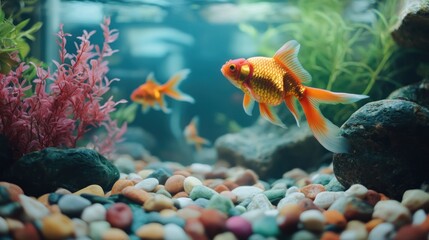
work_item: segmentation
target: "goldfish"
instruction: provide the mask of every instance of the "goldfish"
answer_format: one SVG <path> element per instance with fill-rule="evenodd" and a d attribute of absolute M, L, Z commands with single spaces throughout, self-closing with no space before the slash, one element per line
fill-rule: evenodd
<path fill-rule="evenodd" d="M 303 67 L 298 58 L 300 45 L 295 39 L 287 42 L 275 53 L 273 57 L 252 57 L 247 59 L 241 58 L 227 61 L 221 68 L 222 74 L 236 87 L 240 89 L 244 92 L 243 107 L 246 114 L 251 115 L 255 102 L 259 102 L 259 110 L 261 116 L 277 126 L 285 127 L 285 126 L 275 112 L 272 107 L 279 105 L 283 102 L 294 117 L 299 127 L 299 117 L 296 106 L 296 98 L 300 104 L 309 126 L 315 137 L 322 146 L 328 150 L 335 153 L 347 153 L 349 149 L 348 140 L 339 135 L 340 129 L 330 121 L 323 116 L 319 109 L 319 104 L 322 103 L 334 104 L 339 103 L 352 103 L 368 97 L 364 95 L 335 92 L 306 86 L 302 83 L 307 83 L 311 81 L 311 74 Z"/>
<path fill-rule="evenodd" d="M 132 101 L 139 103 L 142 105 L 143 112 L 147 112 L 149 108 L 153 108 L 157 110 L 161 109 L 165 113 L 170 113 L 171 111 L 167 106 L 164 96 L 166 95 L 174 99 L 187 102 L 194 103 L 195 101 L 191 96 L 186 94 L 182 92 L 178 89 L 178 85 L 185 79 L 190 72 L 191 71 L 187 69 L 185 69 L 180 71 L 175 74 L 164 84 L 159 84 L 155 79 L 153 73 L 150 73 L 147 77 L 146 81 L 136 89 L 132 93 L 130 97 Z"/>
<path fill-rule="evenodd" d="M 210 141 L 206 139 L 199 136 L 198 133 L 197 127 L 198 127 L 199 118 L 195 116 L 196 117 L 193 117 L 189 124 L 185 127 L 184 131 L 184 135 L 188 144 L 194 144 L 196 148 L 197 151 L 201 150 L 203 144 L 204 145 L 209 145 L 210 143 Z"/>

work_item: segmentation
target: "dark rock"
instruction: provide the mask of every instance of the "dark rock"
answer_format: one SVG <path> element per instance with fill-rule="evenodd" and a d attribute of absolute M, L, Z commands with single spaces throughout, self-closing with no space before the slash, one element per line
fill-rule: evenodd
<path fill-rule="evenodd" d="M 3 172 L 9 168 L 13 163 L 13 153 L 11 148 L 10 148 L 8 139 L 3 135 L 0 135 L 0 176 L 2 175 L 2 171 Z"/>
<path fill-rule="evenodd" d="M 294 168 L 308 169 L 308 168 L 321 165 L 321 156 L 326 155 L 332 156 L 316 141 L 307 124 L 302 122 L 300 127 L 296 127 L 295 123 L 289 124 L 289 128 L 284 129 L 274 125 L 264 120 L 260 120 L 256 124 L 237 133 L 227 134 L 217 139 L 215 145 L 219 160 L 224 160 L 234 165 L 240 165 L 253 170 L 263 179 L 276 178 L 281 177 L 283 173 Z"/>
<path fill-rule="evenodd" d="M 24 192 L 29 195 L 37 196 L 54 191 L 59 188 L 64 188 L 73 192 L 79 190 L 92 184 L 99 184 L 106 192 L 110 190 L 115 181 L 119 178 L 119 171 L 105 158 L 94 150 L 81 148 L 73 149 L 66 149 L 48 148 L 43 150 L 27 154 L 14 163 L 4 176 L 5 180 L 18 185 L 23 188 Z"/>
<path fill-rule="evenodd" d="M 429 2 L 425 0 L 417 0 L 413 1 L 404 1 L 404 6 L 401 14 L 399 23 L 396 29 L 392 32 L 392 36 L 399 45 L 406 47 L 415 48 L 423 50 L 427 52 L 429 51 Z"/>
<path fill-rule="evenodd" d="M 387 99 L 398 99 L 411 101 L 429 109 L 429 80 L 423 80 L 421 82 L 403 87 L 398 89 L 390 94 Z"/>
<path fill-rule="evenodd" d="M 150 174 L 147 178 L 156 178 L 159 182 L 161 184 L 165 184 L 165 183 L 167 180 L 172 174 L 167 171 L 167 170 L 163 168 L 159 168 Z"/>
<path fill-rule="evenodd" d="M 339 182 L 347 188 L 352 184 L 359 183 L 378 192 L 384 193 L 390 197 L 400 200 L 405 190 L 415 188 L 419 188 L 421 184 L 429 179 L 428 171 L 429 167 L 428 157 L 429 153 L 429 110 L 413 102 L 402 100 L 383 100 L 375 102 L 368 103 L 352 115 L 342 127 L 344 137 L 350 140 L 351 152 L 347 154 L 334 154 L 333 168 Z"/>

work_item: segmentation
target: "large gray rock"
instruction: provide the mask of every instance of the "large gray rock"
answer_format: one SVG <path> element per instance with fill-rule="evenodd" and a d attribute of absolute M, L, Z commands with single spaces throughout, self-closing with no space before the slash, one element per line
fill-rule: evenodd
<path fill-rule="evenodd" d="M 284 129 L 267 122 L 267 121 L 260 119 L 256 124 L 237 133 L 227 134 L 217 139 L 215 145 L 219 160 L 224 160 L 234 165 L 240 165 L 254 170 L 262 179 L 277 178 L 281 177 L 283 173 L 294 168 L 308 169 L 312 167 L 317 168 L 324 159 L 329 160 L 332 155 L 319 144 L 313 136 L 306 122 L 301 123 L 301 128 L 293 124 L 289 124 L 288 129 Z"/>
<path fill-rule="evenodd" d="M 429 52 L 429 2 L 426 0 L 408 0 L 403 2 L 403 8 L 399 16 L 400 20 L 392 33 L 393 37 L 398 44 L 405 47 L 415 48 Z"/>
<path fill-rule="evenodd" d="M 399 99 L 411 101 L 429 109 L 429 79 L 427 79 L 420 82 L 400 88 L 393 92 L 387 97 L 390 99 Z"/>
<path fill-rule="evenodd" d="M 76 191 L 92 184 L 99 184 L 105 191 L 109 191 L 114 183 L 119 177 L 119 172 L 116 167 L 96 151 L 84 148 L 68 149 L 47 148 L 43 150 L 26 154 L 11 166 L 2 178 L 3 180 L 14 183 L 20 186 L 27 195 L 39 196 L 46 193 L 54 191 L 59 188 L 64 188 L 72 191 Z"/>
<path fill-rule="evenodd" d="M 419 188 L 422 183 L 429 180 L 429 109 L 411 101 L 394 99 L 395 100 L 384 100 L 368 103 L 353 114 L 342 127 L 344 137 L 349 139 L 352 151 L 347 154 L 334 154 L 333 166 L 335 174 L 339 182 L 347 188 L 351 185 L 357 183 L 363 184 L 368 188 L 384 193 L 393 198 L 400 199 L 404 191 L 411 188 Z"/>

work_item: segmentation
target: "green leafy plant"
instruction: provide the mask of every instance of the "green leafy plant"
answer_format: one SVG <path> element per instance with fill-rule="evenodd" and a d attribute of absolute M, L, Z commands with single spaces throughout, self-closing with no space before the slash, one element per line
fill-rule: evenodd
<path fill-rule="evenodd" d="M 30 47 L 26 40 L 34 40 L 34 33 L 40 29 L 43 23 L 38 22 L 29 28 L 25 29 L 29 23 L 30 19 L 23 20 L 16 25 L 14 23 L 12 17 L 6 17 L 5 13 L 0 9 L 0 73 L 8 73 L 12 67 L 16 67 L 18 65 L 19 59 L 25 59 L 28 55 L 30 51 Z"/>
<path fill-rule="evenodd" d="M 385 97 L 390 92 L 380 91 L 387 86 L 398 87 L 398 83 L 394 81 L 394 76 L 400 69 L 393 69 L 394 58 L 399 51 L 390 34 L 393 27 L 396 23 L 396 13 L 398 1 L 386 1 L 378 4 L 378 8 L 373 10 L 374 21 L 370 23 L 354 22 L 344 17 L 344 10 L 349 1 L 337 0 L 321 0 L 315 1 L 304 0 L 300 1 L 292 1 L 299 11 L 298 17 L 286 23 L 275 26 L 270 26 L 262 32 L 250 24 L 243 24 L 239 26 L 241 30 L 254 37 L 259 43 L 261 55 L 272 56 L 279 46 L 288 40 L 294 39 L 301 43 L 301 49 L 298 57 L 303 65 L 312 75 L 313 81 L 309 84 L 316 87 L 334 91 L 355 93 L 369 95 L 371 100 L 375 100 Z M 321 106 L 328 116 L 333 116 L 332 120 L 337 123 L 342 123 L 358 108 L 358 104 L 343 105 L 339 107 L 331 107 Z"/>

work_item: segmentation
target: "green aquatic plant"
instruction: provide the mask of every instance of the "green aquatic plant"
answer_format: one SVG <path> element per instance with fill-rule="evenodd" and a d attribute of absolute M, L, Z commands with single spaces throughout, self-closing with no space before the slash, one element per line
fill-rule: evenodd
<path fill-rule="evenodd" d="M 30 51 L 30 47 L 27 41 L 30 40 L 35 40 L 34 33 L 38 31 L 41 27 L 43 23 L 38 22 L 28 28 L 28 26 L 30 19 L 24 20 L 15 25 L 13 21 L 13 17 L 6 17 L 5 13 L 0 8 L 0 73 L 7 73 L 12 69 L 10 68 L 16 67 L 21 59 L 25 59 L 28 55 Z"/>
<path fill-rule="evenodd" d="M 395 75 L 400 69 L 393 69 L 394 59 L 397 55 L 398 49 L 390 33 L 397 20 L 397 1 L 386 1 L 378 4 L 378 8 L 372 10 L 374 18 L 370 23 L 366 23 L 353 21 L 344 16 L 344 9 L 351 1 L 333 0 L 321 0 L 315 1 L 304 0 L 300 1 L 292 1 L 291 7 L 296 6 L 300 14 L 286 23 L 275 26 L 268 26 L 266 30 L 259 30 L 250 24 L 240 24 L 240 29 L 256 39 L 259 43 L 259 52 L 266 56 L 272 56 L 280 45 L 290 39 L 294 39 L 301 43 L 301 49 L 298 57 L 303 66 L 311 73 L 313 81 L 308 84 L 315 87 L 341 92 L 347 92 L 370 95 L 370 99 L 374 100 L 386 97 L 387 92 L 381 90 L 387 86 L 398 87 L 398 83 L 393 80 Z M 332 116 L 335 123 L 342 123 L 357 109 L 358 103 L 339 107 L 331 107 L 321 106 L 328 116 Z"/>

